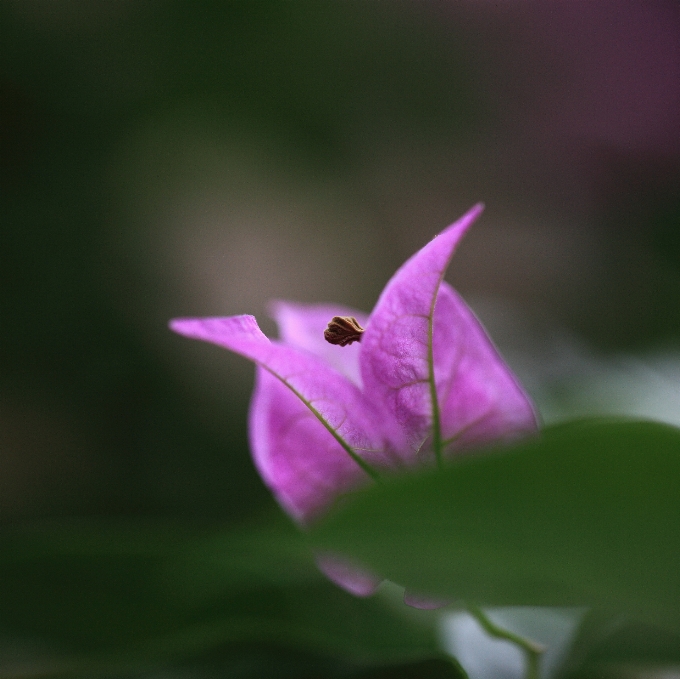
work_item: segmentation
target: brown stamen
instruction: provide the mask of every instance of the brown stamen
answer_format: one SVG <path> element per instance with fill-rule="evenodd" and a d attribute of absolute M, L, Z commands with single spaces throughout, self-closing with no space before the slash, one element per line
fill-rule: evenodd
<path fill-rule="evenodd" d="M 364 330 L 354 317 L 344 316 L 336 316 L 332 318 L 324 332 L 324 338 L 330 343 L 336 345 L 345 346 L 351 344 L 356 341 L 360 341 Z"/>

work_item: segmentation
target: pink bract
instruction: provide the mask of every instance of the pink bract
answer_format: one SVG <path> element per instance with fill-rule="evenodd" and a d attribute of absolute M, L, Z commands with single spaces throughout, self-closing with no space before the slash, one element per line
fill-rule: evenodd
<path fill-rule="evenodd" d="M 272 305 L 272 314 L 279 326 L 280 340 L 270 340 L 261 332 L 253 316 L 175 319 L 169 326 L 177 333 L 223 346 L 255 362 L 258 366 L 249 419 L 250 440 L 255 465 L 280 504 L 303 527 L 318 519 L 343 495 L 371 481 L 372 477 L 422 465 L 432 465 L 463 450 L 512 439 L 537 430 L 534 406 L 463 300 L 442 278 L 460 240 L 484 208 L 478 204 L 415 254 L 391 278 L 370 315 L 333 304 L 306 305 L 280 301 Z M 334 555 L 318 556 L 319 566 L 332 580 L 357 595 L 366 596 L 374 591 L 381 579 Z M 360 343 L 342 347 L 324 341 L 323 331 L 333 316 L 354 316 L 365 329 Z M 412 596 L 409 603 L 415 604 L 421 598 Z"/>

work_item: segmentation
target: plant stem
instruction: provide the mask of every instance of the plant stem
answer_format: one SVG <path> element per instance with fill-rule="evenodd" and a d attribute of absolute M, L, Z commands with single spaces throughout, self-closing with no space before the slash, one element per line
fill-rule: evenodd
<path fill-rule="evenodd" d="M 525 679 L 539 679 L 539 663 L 541 655 L 545 649 L 542 645 L 500 627 L 490 620 L 486 615 L 479 607 L 472 605 L 467 605 L 467 610 L 490 636 L 507 641 L 516 645 L 523 651 L 525 658 L 526 665 L 525 674 Z"/>

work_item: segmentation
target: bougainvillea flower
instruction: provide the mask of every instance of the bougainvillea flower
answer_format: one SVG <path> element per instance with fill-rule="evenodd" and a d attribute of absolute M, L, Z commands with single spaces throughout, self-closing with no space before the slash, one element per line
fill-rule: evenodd
<path fill-rule="evenodd" d="M 249 414 L 249 433 L 253 457 L 260 474 L 283 508 L 302 526 L 310 525 L 343 495 L 384 475 L 426 465 L 441 465 L 444 459 L 466 450 L 522 436 L 537 429 L 536 416 L 530 400 L 485 333 L 483 327 L 459 295 L 442 278 L 459 241 L 483 209 L 477 205 L 409 259 L 389 281 L 370 315 L 333 304 L 305 305 L 279 301 L 272 305 L 272 314 L 279 326 L 280 340 L 270 340 L 261 332 L 253 316 L 174 319 L 170 326 L 176 333 L 220 345 L 257 363 L 256 385 Z M 317 555 L 318 566 L 335 582 L 357 595 L 372 594 L 380 579 L 335 555 Z M 411 600 L 427 607 L 428 601 L 412 594 Z"/>

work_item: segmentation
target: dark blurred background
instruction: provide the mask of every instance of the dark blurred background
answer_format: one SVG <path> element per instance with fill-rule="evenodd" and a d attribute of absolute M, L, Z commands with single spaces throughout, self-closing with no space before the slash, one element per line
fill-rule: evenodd
<path fill-rule="evenodd" d="M 365 2 L 250 2 L 90 0 L 4 0 L 0 7 L 0 518 L 5 523 L 81 516 L 175 518 L 225 523 L 257 515 L 273 505 L 249 460 L 245 424 L 253 367 L 226 352 L 172 335 L 166 328 L 171 316 L 255 313 L 267 331 L 266 300 L 335 301 L 370 310 L 385 282 L 401 262 L 476 201 L 488 206 L 457 255 L 448 277 L 470 301 L 540 403 L 552 378 L 561 384 L 586 364 L 580 357 L 642 356 L 661 351 L 674 364 L 680 336 L 680 8 L 675 0 L 552 0 Z"/>

